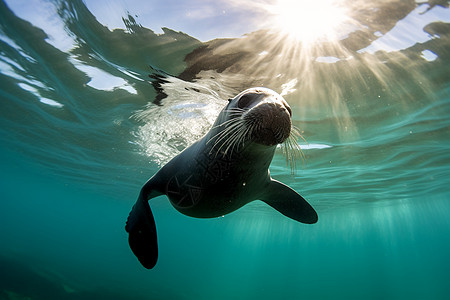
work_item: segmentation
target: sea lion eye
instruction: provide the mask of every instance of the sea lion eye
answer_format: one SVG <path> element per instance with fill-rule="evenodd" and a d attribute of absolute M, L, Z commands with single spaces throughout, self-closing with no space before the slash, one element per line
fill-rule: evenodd
<path fill-rule="evenodd" d="M 239 108 L 244 109 L 242 108 L 247 108 L 253 99 L 252 95 L 244 95 L 239 99 L 238 106 Z"/>

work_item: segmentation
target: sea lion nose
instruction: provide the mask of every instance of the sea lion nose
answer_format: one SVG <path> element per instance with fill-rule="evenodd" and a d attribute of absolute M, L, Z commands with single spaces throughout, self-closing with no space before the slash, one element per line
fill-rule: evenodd
<path fill-rule="evenodd" d="M 245 114 L 245 118 L 255 124 L 257 124 L 256 129 L 253 134 L 255 139 L 254 141 L 258 143 L 271 146 L 282 143 L 289 137 L 291 129 L 291 121 L 290 110 L 283 103 L 277 102 L 265 102 L 258 105 L 251 109 Z"/>

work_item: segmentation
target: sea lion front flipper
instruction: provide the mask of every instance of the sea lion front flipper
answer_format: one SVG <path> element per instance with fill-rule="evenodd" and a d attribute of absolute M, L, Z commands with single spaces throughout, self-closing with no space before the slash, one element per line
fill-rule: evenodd
<path fill-rule="evenodd" d="M 284 215 L 301 223 L 312 224 L 317 222 L 318 216 L 316 212 L 308 202 L 294 190 L 286 185 L 278 181 L 272 179 L 261 199 L 263 201 Z"/>
<path fill-rule="evenodd" d="M 145 268 L 150 269 L 154 267 L 158 258 L 158 251 L 156 227 L 152 212 L 149 205 L 148 200 L 157 196 L 161 195 L 161 193 L 151 189 L 151 182 L 149 181 L 142 189 L 140 194 L 128 217 L 125 229 L 129 234 L 129 239 L 128 239 L 130 247 L 137 258 Z"/>

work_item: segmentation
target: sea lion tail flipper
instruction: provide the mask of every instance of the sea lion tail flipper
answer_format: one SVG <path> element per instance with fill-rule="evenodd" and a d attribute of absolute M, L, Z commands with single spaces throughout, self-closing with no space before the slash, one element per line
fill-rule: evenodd
<path fill-rule="evenodd" d="M 145 268 L 150 269 L 154 267 L 158 258 L 158 252 L 156 226 L 153 215 L 147 200 L 148 198 L 143 196 L 142 192 L 132 209 L 128 217 L 125 229 L 129 234 L 129 239 L 128 239 L 130 247 L 137 258 Z"/>
<path fill-rule="evenodd" d="M 313 224 L 317 222 L 318 216 L 316 212 L 308 202 L 294 190 L 286 185 L 278 181 L 272 179 L 261 200 L 263 201 L 284 215 L 299 222 L 309 224 Z"/>

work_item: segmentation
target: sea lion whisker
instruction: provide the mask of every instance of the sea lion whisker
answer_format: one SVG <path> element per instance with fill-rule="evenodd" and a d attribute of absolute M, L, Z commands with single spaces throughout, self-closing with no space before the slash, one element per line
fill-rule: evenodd
<path fill-rule="evenodd" d="M 232 119 L 226 121 L 222 123 L 212 127 L 211 129 L 216 129 L 224 126 L 228 126 L 233 123 L 239 121 L 239 118 L 237 117 L 233 118 L 230 118 Z M 220 133 L 221 132 L 217 133 L 220 134 Z"/>
<path fill-rule="evenodd" d="M 252 127 L 253 127 L 252 123 L 247 120 L 244 119 L 239 129 L 237 130 L 238 134 L 236 134 L 233 147 L 234 148 L 244 147 L 245 145 L 245 141 L 250 139 L 253 130 Z"/>
<path fill-rule="evenodd" d="M 225 133 L 228 135 L 227 139 L 223 141 L 223 144 L 229 144 L 225 150 L 224 154 L 227 154 L 230 149 L 232 153 L 245 145 L 245 141 L 250 139 L 254 129 L 254 123 L 247 119 L 239 119 L 239 123 L 233 124 L 233 128 L 229 127 L 228 130 L 232 130 L 235 132 L 232 134 Z"/>
<path fill-rule="evenodd" d="M 221 124 L 215 126 L 211 129 L 216 129 L 225 126 L 227 127 L 224 130 L 220 131 L 215 135 L 207 141 L 207 144 L 217 137 L 222 136 L 220 135 L 226 134 L 227 131 L 230 130 L 230 127 L 234 126 L 241 121 L 237 118 L 236 118 L 225 121 Z"/>
<path fill-rule="evenodd" d="M 294 174 L 297 168 L 297 157 L 291 152 L 293 152 L 292 148 L 289 148 L 289 146 L 286 146 L 286 150 L 287 154 L 286 157 L 287 165 L 290 166 L 292 176 Z"/>
<path fill-rule="evenodd" d="M 246 111 L 246 109 L 235 107 L 237 108 L 226 109 L 225 112 L 228 113 L 237 113 L 241 114 Z"/>
<path fill-rule="evenodd" d="M 295 135 L 296 137 L 300 137 L 304 142 L 308 144 L 308 143 L 304 137 L 300 134 L 300 131 L 296 126 L 292 125 L 291 129 L 291 133 Z"/>
<path fill-rule="evenodd" d="M 233 154 L 233 152 L 237 143 L 239 136 L 239 132 L 237 132 L 230 136 L 230 137 L 226 143 L 223 144 L 227 144 L 228 142 L 228 145 L 225 150 L 224 153 L 225 154 L 227 154 L 230 149 L 231 151 L 230 155 L 231 154 Z"/>
<path fill-rule="evenodd" d="M 229 130 L 225 130 L 221 132 L 220 132 L 210 151 L 210 153 L 220 144 L 216 151 L 215 157 L 217 157 L 218 154 L 222 148 L 225 144 L 225 141 L 229 139 L 229 135 L 233 134 L 233 131 Z"/>
<path fill-rule="evenodd" d="M 243 133 L 241 136 L 240 143 L 243 147 L 244 145 L 246 140 L 249 140 L 252 135 L 253 131 L 253 127 L 254 127 L 252 122 L 245 121 L 247 122 L 244 122 Z"/>
<path fill-rule="evenodd" d="M 227 146 L 225 149 L 224 154 L 226 154 L 227 153 L 235 138 L 235 137 L 240 133 L 235 130 L 230 130 L 228 135 L 227 135 L 225 140 L 222 143 L 218 150 L 220 151 L 226 144 Z"/>
<path fill-rule="evenodd" d="M 234 108 L 236 109 L 230 109 L 226 110 L 227 114 L 228 112 L 231 118 L 235 118 L 238 117 L 238 118 L 242 116 L 246 110 L 238 108 Z"/>
<path fill-rule="evenodd" d="M 220 132 L 218 134 L 219 137 L 224 137 L 237 130 L 241 125 L 241 123 L 242 121 L 238 119 L 235 119 L 235 121 L 228 124 L 226 128 Z"/>
<path fill-rule="evenodd" d="M 242 143 L 244 147 L 245 141 L 246 141 L 250 140 L 253 133 L 255 129 L 255 124 L 253 123 L 251 123 L 246 127 L 247 129 L 245 133 L 242 138 Z"/>
<path fill-rule="evenodd" d="M 253 133 L 253 131 L 254 125 L 251 123 L 245 122 L 242 130 L 241 131 L 241 132 L 242 133 L 240 137 L 239 144 L 242 146 L 240 147 L 245 147 L 245 142 L 250 140 Z"/>
<path fill-rule="evenodd" d="M 295 126 L 292 126 L 291 129 L 292 138 L 294 141 L 295 142 L 295 146 L 299 151 L 304 161 L 306 161 L 306 157 L 303 152 L 300 146 L 297 141 L 298 137 L 300 137 L 305 143 L 309 144 L 304 137 L 300 134 L 300 130 Z"/>
<path fill-rule="evenodd" d="M 225 153 L 227 153 L 229 149 L 231 149 L 231 153 L 233 153 L 234 149 L 238 150 L 240 146 L 240 144 L 242 144 L 245 139 L 246 132 L 242 129 L 245 129 L 245 126 L 239 126 L 239 128 L 235 131 L 233 135 L 231 135 L 227 141 L 226 140 L 225 144 L 229 142 L 229 146 L 226 148 Z"/>
<path fill-rule="evenodd" d="M 306 158 L 306 157 L 297 141 L 297 136 L 301 136 L 296 128 L 292 128 L 290 133 L 287 139 L 283 142 L 282 146 L 283 154 L 286 158 L 287 164 L 291 166 L 291 174 L 295 173 L 296 168 L 297 164 L 297 160 L 302 160 L 304 165 Z"/>
<path fill-rule="evenodd" d="M 230 138 L 224 144 L 228 145 L 225 149 L 224 153 L 225 155 L 229 153 L 230 153 L 231 156 L 235 150 L 236 146 L 238 137 L 239 137 L 239 133 L 235 133 L 232 137 L 231 135 Z"/>
<path fill-rule="evenodd" d="M 238 131 L 241 126 L 242 128 L 242 126 L 241 122 L 236 122 L 227 127 L 226 129 L 219 133 L 219 135 L 216 140 L 211 150 L 215 148 L 218 144 L 222 142 L 222 143 L 218 149 L 217 148 L 216 156 L 224 146 L 232 137 L 233 135 L 237 134 L 236 131 Z M 223 154 L 226 154 L 226 150 L 225 153 Z"/>

